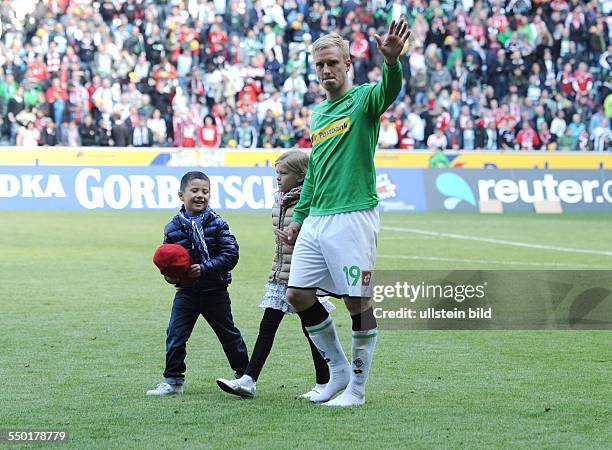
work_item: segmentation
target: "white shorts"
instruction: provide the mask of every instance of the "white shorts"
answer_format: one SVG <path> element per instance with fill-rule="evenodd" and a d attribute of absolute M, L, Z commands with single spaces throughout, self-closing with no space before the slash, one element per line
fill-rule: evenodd
<path fill-rule="evenodd" d="M 371 298 L 371 283 L 376 257 L 377 236 L 380 222 L 378 210 L 374 209 L 323 216 L 310 216 L 305 219 L 297 239 L 292 258 L 288 286 L 292 288 L 317 289 L 317 295 L 331 295 L 337 297 L 349 296 Z"/>

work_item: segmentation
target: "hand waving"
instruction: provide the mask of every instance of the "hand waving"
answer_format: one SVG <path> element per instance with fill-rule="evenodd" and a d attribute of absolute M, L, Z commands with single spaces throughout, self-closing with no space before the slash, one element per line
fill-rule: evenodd
<path fill-rule="evenodd" d="M 375 38 L 379 49 L 385 58 L 385 61 L 390 65 L 394 65 L 402 52 L 403 48 L 411 33 L 405 20 L 402 17 L 397 23 L 394 21 L 390 24 L 388 32 L 384 39 L 376 33 Z"/>

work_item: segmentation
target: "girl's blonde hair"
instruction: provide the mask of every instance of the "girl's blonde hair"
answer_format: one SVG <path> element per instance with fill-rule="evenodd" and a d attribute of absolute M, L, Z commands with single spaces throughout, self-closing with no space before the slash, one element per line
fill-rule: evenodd
<path fill-rule="evenodd" d="M 286 164 L 288 170 L 294 173 L 303 179 L 306 175 L 308 168 L 308 164 L 309 156 L 305 152 L 298 150 L 289 150 L 281 155 L 275 162 L 275 166 L 276 166 L 282 163 Z"/>
<path fill-rule="evenodd" d="M 313 43 L 312 52 L 313 58 L 320 49 L 331 47 L 335 47 L 339 49 L 341 56 L 344 60 L 350 59 L 349 47 L 347 42 L 337 33 L 332 33 L 321 36 Z"/>

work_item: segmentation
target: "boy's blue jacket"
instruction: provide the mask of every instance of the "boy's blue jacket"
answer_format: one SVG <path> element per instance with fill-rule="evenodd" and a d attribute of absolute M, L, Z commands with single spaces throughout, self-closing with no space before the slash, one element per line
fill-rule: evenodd
<path fill-rule="evenodd" d="M 192 259 L 192 263 L 200 265 L 201 273 L 199 280 L 192 284 L 179 284 L 178 287 L 199 290 L 210 290 L 227 287 L 231 280 L 231 270 L 237 265 L 239 257 L 239 249 L 238 244 L 227 223 L 216 213 L 208 207 L 199 219 L 204 231 L 204 238 L 209 254 L 210 259 L 202 262 L 202 258 L 195 244 L 195 240 L 192 235 L 193 231 L 182 222 L 177 214 L 165 228 L 164 233 L 164 244 L 178 244 L 187 249 Z M 183 206 L 181 212 L 185 212 Z"/>

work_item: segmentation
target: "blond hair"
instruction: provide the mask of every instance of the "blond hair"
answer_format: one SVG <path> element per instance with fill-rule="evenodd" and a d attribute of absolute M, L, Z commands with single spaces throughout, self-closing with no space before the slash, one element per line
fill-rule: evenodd
<path fill-rule="evenodd" d="M 298 150 L 289 150 L 281 155 L 275 162 L 275 167 L 282 163 L 286 164 L 289 171 L 297 175 L 303 179 L 306 175 L 308 168 L 308 164 L 309 156 L 305 152 Z"/>
<path fill-rule="evenodd" d="M 330 33 L 320 37 L 313 43 L 312 48 L 312 52 L 313 58 L 318 51 L 324 48 L 335 47 L 339 49 L 341 56 L 344 60 L 350 59 L 349 47 L 347 42 L 337 33 Z"/>

